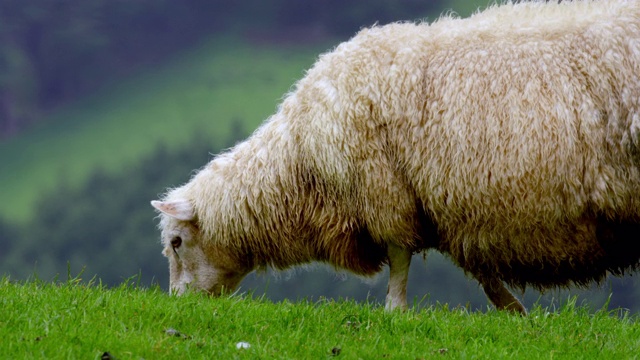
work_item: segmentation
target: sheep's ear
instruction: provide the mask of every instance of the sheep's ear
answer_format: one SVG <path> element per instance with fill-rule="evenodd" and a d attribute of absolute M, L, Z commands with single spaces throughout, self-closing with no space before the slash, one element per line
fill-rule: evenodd
<path fill-rule="evenodd" d="M 192 205 L 188 200 L 184 200 L 169 202 L 158 201 L 154 200 L 155 201 L 151 201 L 151 205 L 159 211 L 176 219 L 186 221 L 190 221 L 195 219 L 195 213 Z"/>

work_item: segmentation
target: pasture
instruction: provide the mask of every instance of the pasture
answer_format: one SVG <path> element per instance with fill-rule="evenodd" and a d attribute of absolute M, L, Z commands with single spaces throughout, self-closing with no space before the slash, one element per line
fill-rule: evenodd
<path fill-rule="evenodd" d="M 112 288 L 95 281 L 83 281 L 79 278 L 49 282 L 38 280 L 17 281 L 0 277 L 0 358 L 121 359 L 207 358 L 326 359 L 526 358 L 573 359 L 577 358 L 632 359 L 640 357 L 640 328 L 637 316 L 605 306 L 597 312 L 571 299 L 556 307 L 529 306 L 530 316 L 523 317 L 485 307 L 479 310 L 440 303 L 433 305 L 426 299 L 412 298 L 409 311 L 388 313 L 375 301 L 312 299 L 272 301 L 246 293 L 214 299 L 193 292 L 176 299 L 157 287 L 140 287 L 134 279 Z M 83 184 L 93 172 L 122 173 L 161 143 L 173 150 L 186 144 L 194 132 L 220 140 L 228 137 L 234 120 L 240 120 L 246 129 L 253 129 L 274 111 L 279 100 L 325 47 L 305 47 L 269 49 L 220 38 L 117 84 L 106 84 L 103 89 L 80 102 L 53 110 L 46 120 L 19 137 L 0 143 L 0 180 L 4 192 L 0 216 L 12 223 L 27 224 L 38 204 L 39 196 L 62 185 L 73 187 Z M 446 295 L 455 287 L 445 276 L 435 276 L 429 287 L 413 286 L 422 293 L 432 293 L 434 283 L 444 283 Z M 109 259 L 119 258 L 99 250 L 89 254 Z M 153 216 L 150 207 L 140 218 L 151 223 Z M 84 263 L 94 264 L 97 260 L 88 256 Z M 307 286 L 319 287 L 318 282 L 308 281 Z M 300 285 L 288 285 L 300 292 Z M 122 267 L 114 261 L 112 268 Z M 238 348 L 240 342 L 250 346 Z M 127 254 L 135 254 L 128 246 Z"/>
<path fill-rule="evenodd" d="M 0 217 L 12 222 L 25 223 L 31 218 L 41 196 L 63 185 L 77 187 L 84 183 L 91 174 L 98 170 L 114 173 L 121 173 L 157 148 L 158 143 L 167 144 L 169 151 L 183 147 L 196 132 L 220 141 L 229 138 L 232 121 L 240 122 L 246 130 L 252 130 L 274 112 L 281 98 L 324 48 L 318 46 L 274 47 L 258 46 L 233 38 L 223 38 L 210 40 L 163 63 L 151 66 L 127 79 L 106 84 L 98 91 L 76 102 L 54 109 L 39 123 L 19 136 L 0 142 L 0 182 L 3 187 L 3 200 L 0 206 Z"/>
<path fill-rule="evenodd" d="M 0 143 L 0 178 L 3 200 L 0 204 L 0 219 L 26 227 L 20 236 L 7 236 L 2 267 L 5 273 L 20 278 L 31 273 L 37 265 L 40 275 L 48 280 L 64 269 L 69 260 L 75 270 L 87 265 L 87 272 L 119 281 L 138 272 L 141 267 L 144 274 L 163 278 L 162 284 L 166 286 L 166 261 L 160 254 L 153 210 L 147 203 L 159 192 L 135 201 L 140 207 L 131 226 L 143 223 L 138 232 L 112 235 L 119 228 L 112 225 L 125 223 L 121 215 L 116 223 L 103 214 L 106 204 L 83 197 L 56 209 L 55 227 L 33 221 L 33 214 L 38 207 L 42 208 L 42 195 L 66 188 L 82 188 L 98 169 L 112 175 L 143 177 L 131 171 L 162 143 L 171 151 L 185 148 L 196 133 L 224 144 L 235 118 L 241 120 L 245 131 L 250 131 L 274 112 L 282 97 L 321 52 L 329 49 L 330 45 L 294 45 L 269 48 L 228 38 L 212 40 L 128 79 L 107 85 L 100 91 L 80 101 L 58 109 L 49 114 L 49 120 L 35 126 L 19 136 Z M 473 309 L 487 303 L 476 283 L 465 278 L 447 259 L 431 255 L 425 274 L 423 262 L 414 261 L 409 291 L 418 296 L 430 294 L 431 298 L 456 304 L 469 301 Z M 378 290 L 357 280 L 348 282 L 322 281 L 310 272 L 270 286 L 267 297 L 279 300 L 287 295 L 293 298 L 321 293 L 330 296 L 360 294 L 360 300 L 370 293 L 382 298 L 385 290 L 381 285 Z M 589 292 L 572 290 L 598 309 L 612 291 L 612 303 L 637 311 L 632 278 Z M 133 251 L 124 245 L 111 246 L 108 251 L 91 249 L 99 244 L 124 244 L 135 240 L 139 245 L 134 256 L 124 257 L 117 251 Z M 256 278 L 244 288 L 253 288 L 262 295 L 266 279 Z M 113 200 L 114 187 L 126 194 L 122 186 L 114 186 L 103 188 L 104 196 Z M 36 228 L 47 235 L 41 243 L 31 244 L 41 239 L 33 235 Z M 84 236 L 84 226 L 105 237 Z M 531 291 L 525 300 L 528 306 L 540 295 Z M 179 170 L 173 165 L 174 173 L 187 175 L 193 168 Z M 158 263 L 161 270 L 151 271 L 145 264 Z M 112 272 L 100 271 L 100 263 L 107 263 Z M 73 259 L 64 249 L 71 246 L 76 249 Z M 119 205 L 115 205 L 119 214 L 129 214 Z M 74 217 L 76 210 L 89 217 Z M 69 238 L 67 229 L 73 229 L 74 239 Z M 176 184 L 164 181 L 163 187 Z M 72 194 L 86 195 L 80 190 Z M 248 98 L 252 106 L 245 106 Z M 97 219 L 105 226 L 99 227 Z"/>
<path fill-rule="evenodd" d="M 416 311 L 385 313 L 382 306 L 348 300 L 331 301 L 323 299 L 273 303 L 263 299 L 241 294 L 213 299 L 196 293 L 174 298 L 157 288 L 141 288 L 135 285 L 135 280 L 114 288 L 108 288 L 96 283 L 85 284 L 77 278 L 58 283 L 35 280 L 16 282 L 4 277 L 0 282 L 0 338 L 0 355 L 4 358 L 22 358 L 99 359 L 106 351 L 114 359 L 224 358 L 249 359 L 263 358 L 276 359 L 354 359 L 501 358 L 570 359 L 583 358 L 638 359 L 640 352 L 640 325 L 636 317 L 614 310 L 603 309 L 592 313 L 570 301 L 554 309 L 535 306 L 527 317 L 487 309 L 479 312 L 471 312 L 464 308 L 451 308 L 446 304 L 439 304 Z M 239 342 L 248 342 L 249 348 L 236 348 Z"/>

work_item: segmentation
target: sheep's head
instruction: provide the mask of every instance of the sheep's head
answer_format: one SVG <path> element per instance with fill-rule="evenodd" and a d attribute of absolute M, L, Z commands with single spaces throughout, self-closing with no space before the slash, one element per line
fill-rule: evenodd
<path fill-rule="evenodd" d="M 170 282 L 170 293 L 179 295 L 183 293 L 189 288 L 205 291 L 212 295 L 217 296 L 224 292 L 229 293 L 234 291 L 242 279 L 250 270 L 228 250 L 203 239 L 203 235 L 198 226 L 197 216 L 190 202 L 185 200 L 168 202 L 158 201 L 151 201 L 152 206 L 162 213 L 160 225 L 162 234 L 163 254 L 169 259 Z"/>

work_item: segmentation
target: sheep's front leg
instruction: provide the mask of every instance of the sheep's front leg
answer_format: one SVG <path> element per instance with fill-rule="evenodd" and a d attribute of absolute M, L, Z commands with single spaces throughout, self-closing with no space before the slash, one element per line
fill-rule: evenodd
<path fill-rule="evenodd" d="M 412 254 L 412 252 L 393 245 L 389 245 L 388 250 L 388 258 L 390 274 L 385 304 L 385 310 L 390 311 L 396 309 L 401 309 L 403 310 L 407 308 L 406 292 L 408 275 Z"/>
<path fill-rule="evenodd" d="M 523 315 L 527 315 L 526 309 L 509 291 L 499 279 L 493 278 L 488 279 L 486 278 L 480 278 L 479 280 L 487 296 L 497 309 L 502 310 L 506 310 L 519 313 Z"/>

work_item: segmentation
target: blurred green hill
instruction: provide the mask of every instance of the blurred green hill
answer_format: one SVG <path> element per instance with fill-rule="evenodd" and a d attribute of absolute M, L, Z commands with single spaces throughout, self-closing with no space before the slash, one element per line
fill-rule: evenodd
<path fill-rule="evenodd" d="M 72 187 L 81 185 L 93 171 L 119 172 L 154 150 L 158 143 L 165 143 L 171 150 L 186 144 L 193 133 L 199 132 L 219 141 L 229 138 L 231 120 L 242 122 L 246 129 L 254 129 L 275 110 L 279 99 L 313 62 L 321 46 L 275 47 L 253 46 L 236 38 L 210 41 L 163 64 L 155 66 L 96 92 L 87 97 L 59 108 L 50 116 L 19 135 L 0 142 L 0 182 L 3 192 L 3 200 L 0 204 L 0 216 L 10 221 L 22 223 L 32 216 L 38 199 L 62 184 Z"/>

